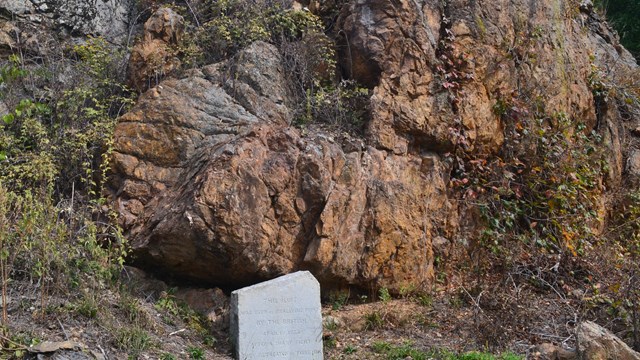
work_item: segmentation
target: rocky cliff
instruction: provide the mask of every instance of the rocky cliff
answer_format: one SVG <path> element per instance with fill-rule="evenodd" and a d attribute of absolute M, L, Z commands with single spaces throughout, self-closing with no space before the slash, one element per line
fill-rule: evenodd
<path fill-rule="evenodd" d="M 285 62 L 275 46 L 258 41 L 238 53 L 233 59 L 191 70 L 180 78 L 166 79 L 144 93 L 134 108 L 121 118 L 115 134 L 113 200 L 139 263 L 184 277 L 234 287 L 259 281 L 300 269 L 311 269 L 325 286 L 387 287 L 393 290 L 408 287 L 424 288 L 433 281 L 434 241 L 445 247 L 468 239 L 483 225 L 468 217 L 473 211 L 459 202 L 460 194 L 450 189 L 450 180 L 455 168 L 450 155 L 462 152 L 469 158 L 498 159 L 513 134 L 505 130 L 516 122 L 495 110 L 498 104 L 544 107 L 545 114 L 560 114 L 601 134 L 608 149 L 608 185 L 621 182 L 626 157 L 623 138 L 639 119 L 630 115 L 625 103 L 612 98 L 604 103 L 594 89 L 595 72 L 604 72 L 607 79 L 620 79 L 638 69 L 634 60 L 588 3 L 569 1 L 452 1 L 448 2 L 359 0 L 335 4 L 318 3 L 302 4 L 323 15 L 327 7 L 334 9 L 333 33 L 341 76 L 356 81 L 370 89 L 370 111 L 363 136 L 312 125 L 302 128 L 292 125 L 295 102 L 287 85 Z"/>
<path fill-rule="evenodd" d="M 589 2 L 561 1 L 529 2 L 448 2 L 359 0 L 344 2 L 319 1 L 280 4 L 283 12 L 309 12 L 325 21 L 326 39 L 296 38 L 288 46 L 295 49 L 330 45 L 337 65 L 335 74 L 324 74 L 324 79 L 347 79 L 358 84 L 368 95 L 363 133 L 319 124 L 296 125 L 303 100 L 291 85 L 292 57 L 281 45 L 256 40 L 219 61 L 186 70 L 183 53 L 195 34 L 187 18 L 204 19 L 206 1 L 181 14 L 156 4 L 137 12 L 127 1 L 91 2 L 9 1 L 0 7 L 10 19 L 1 21 L 0 47 L 6 54 L 20 48 L 35 56 L 52 57 L 52 45 L 69 36 L 99 35 L 116 44 L 134 43 L 137 21 L 147 19 L 129 58 L 129 82 L 143 93 L 134 108 L 120 119 L 115 135 L 111 197 L 139 263 L 175 275 L 233 288 L 300 269 L 311 269 L 326 287 L 390 288 L 425 288 L 433 281 L 434 243 L 438 254 L 448 253 L 450 247 L 477 242 L 485 226 L 473 200 L 489 186 L 465 187 L 472 164 L 514 161 L 514 172 L 535 171 L 540 167 L 513 154 L 539 154 L 540 148 L 530 146 L 541 128 L 527 126 L 527 121 L 554 124 L 561 118 L 603 139 L 607 166 L 589 189 L 599 198 L 592 201 L 602 224 L 606 221 L 609 194 L 620 184 L 640 174 L 637 146 L 637 64 Z"/>

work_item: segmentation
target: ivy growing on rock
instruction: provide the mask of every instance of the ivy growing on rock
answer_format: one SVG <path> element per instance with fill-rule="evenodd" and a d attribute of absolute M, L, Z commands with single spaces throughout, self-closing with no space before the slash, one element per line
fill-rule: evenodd
<path fill-rule="evenodd" d="M 516 146 L 505 146 L 501 157 L 491 161 L 479 158 L 468 159 L 464 168 L 458 169 L 457 177 L 452 180 L 452 186 L 461 190 L 463 198 L 478 206 L 482 218 L 486 225 L 481 235 L 482 243 L 497 254 L 508 250 L 514 241 L 535 246 L 547 252 L 577 256 L 590 247 L 604 220 L 600 200 L 604 189 L 602 179 L 608 168 L 602 145 L 602 139 L 596 132 L 588 130 L 584 124 L 576 123 L 561 113 L 547 115 L 540 113 L 529 116 L 527 111 L 516 106 L 497 102 L 496 111 L 510 117 L 513 125 L 509 127 L 509 138 L 521 143 Z"/>

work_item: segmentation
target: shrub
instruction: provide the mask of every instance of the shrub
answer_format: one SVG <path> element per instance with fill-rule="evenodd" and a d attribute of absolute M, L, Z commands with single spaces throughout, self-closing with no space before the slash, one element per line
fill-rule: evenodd
<path fill-rule="evenodd" d="M 323 29 L 322 20 L 308 11 L 290 9 L 286 1 L 268 0 L 249 1 L 245 0 L 206 0 L 199 7 L 194 19 L 197 26 L 193 29 L 192 44 L 199 48 L 203 58 L 198 61 L 209 63 L 229 58 L 248 45 L 256 41 L 265 41 L 277 44 L 287 41 L 298 40 L 308 33 L 322 33 Z"/>
<path fill-rule="evenodd" d="M 325 34 L 325 28 L 321 18 L 307 10 L 290 9 L 291 2 L 286 0 L 260 0 L 256 1 L 240 0 L 206 0 L 195 10 L 184 14 L 192 16 L 195 25 L 188 27 L 192 34 L 176 51 L 181 54 L 183 63 L 190 64 L 210 63 L 232 58 L 241 50 L 255 41 L 265 41 L 276 45 L 282 54 L 287 72 L 289 86 L 293 101 L 294 117 L 298 125 L 306 124 L 316 121 L 359 132 L 368 118 L 369 90 L 351 81 L 340 82 L 336 74 L 336 59 L 335 42 Z"/>
<path fill-rule="evenodd" d="M 36 98 L 30 91 L 5 92 L 3 100 L 11 110 L 1 118 L 0 125 L 0 234 L 2 241 L 0 260 L 3 291 L 7 291 L 10 279 L 25 276 L 35 278 L 41 293 L 41 312 L 44 317 L 45 299 L 53 284 L 57 284 L 56 289 L 76 287 L 88 276 L 91 280 L 87 282 L 98 286 L 112 280 L 125 259 L 126 246 L 118 228 L 109 223 L 109 214 L 102 214 L 103 197 L 102 186 L 106 177 L 116 117 L 132 103 L 132 99 L 124 86 L 118 82 L 116 68 L 121 61 L 118 52 L 111 49 L 103 39 L 95 38 L 69 49 L 70 57 L 62 59 L 47 59 L 41 67 L 26 64 L 24 59 L 14 55 L 0 67 L 0 86 L 16 89 L 29 89 L 35 84 L 46 84 L 58 90 Z M 71 82 L 66 85 L 52 77 L 46 66 L 60 66 L 58 62 L 68 63 Z M 94 311 L 87 311 L 91 318 Z"/>
<path fill-rule="evenodd" d="M 502 156 L 490 162 L 485 159 L 469 159 L 457 172 L 458 178 L 452 180 L 452 186 L 462 189 L 463 197 L 477 205 L 486 226 L 482 234 L 482 243 L 494 252 L 501 252 L 514 241 L 530 244 L 553 253 L 566 253 L 574 256 L 580 254 L 595 241 L 595 236 L 603 219 L 599 211 L 599 202 L 603 189 L 602 180 L 608 168 L 600 136 L 594 131 L 588 131 L 583 124 L 578 123 L 561 113 L 550 115 L 539 113 L 530 118 L 528 112 L 513 105 L 509 105 L 509 115 L 516 120 L 511 122 L 508 138 L 515 142 L 504 146 Z"/>

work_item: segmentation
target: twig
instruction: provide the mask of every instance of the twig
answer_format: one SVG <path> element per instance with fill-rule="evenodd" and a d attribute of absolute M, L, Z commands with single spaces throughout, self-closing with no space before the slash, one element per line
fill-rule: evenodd
<path fill-rule="evenodd" d="M 97 345 L 98 349 L 100 349 L 100 350 L 102 354 L 105 358 L 106 359 L 108 359 L 108 357 L 103 348 L 99 345 Z"/>
<path fill-rule="evenodd" d="M 534 332 L 530 332 L 530 334 L 545 337 L 550 338 L 561 339 L 564 341 L 568 340 L 571 336 L 570 337 L 565 339 L 564 337 L 555 335 L 546 334 Z"/>
<path fill-rule="evenodd" d="M 171 336 L 172 336 L 182 332 L 186 331 L 186 328 L 184 328 L 173 332 L 168 335 Z"/>
<path fill-rule="evenodd" d="M 12 351 L 19 350 L 26 350 L 29 348 L 24 345 L 16 342 L 5 336 L 1 334 L 0 333 L 0 338 L 18 347 L 14 348 L 9 348 L 11 349 L 1 348 L 4 350 L 8 350 Z"/>
<path fill-rule="evenodd" d="M 62 323 L 59 318 L 56 318 L 56 319 L 58 322 L 60 326 L 65 337 L 65 340 L 69 340 L 68 334 L 67 333 Z"/>
<path fill-rule="evenodd" d="M 484 292 L 484 290 L 480 292 L 476 299 L 462 286 L 463 291 L 467 294 L 475 306 L 476 307 L 477 307 L 480 312 L 484 312 L 483 311 L 480 306 L 480 299 Z"/>
<path fill-rule="evenodd" d="M 561 344 L 563 344 L 563 345 L 572 338 L 575 336 L 572 333 L 571 335 L 563 340 L 562 340 Z"/>
<path fill-rule="evenodd" d="M 189 1 L 190 0 L 185 0 L 185 2 L 193 16 L 195 21 L 198 28 L 201 26 L 197 16 L 194 11 Z"/>

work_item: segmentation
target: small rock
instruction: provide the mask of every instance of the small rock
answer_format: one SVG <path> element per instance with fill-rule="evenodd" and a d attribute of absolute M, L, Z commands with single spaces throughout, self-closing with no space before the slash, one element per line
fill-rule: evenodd
<path fill-rule="evenodd" d="M 15 15 L 21 15 L 33 12 L 33 7 L 31 3 L 27 0 L 4 0 L 0 6 L 0 9 L 3 9 Z"/>
<path fill-rule="evenodd" d="M 332 316 L 328 315 L 330 316 L 326 316 L 323 320 L 323 327 L 328 329 L 333 328 L 339 328 L 343 326 L 344 326 L 344 322 L 339 318 Z"/>
<path fill-rule="evenodd" d="M 544 343 L 537 346 L 533 353 L 531 358 L 537 360 L 571 360 L 576 359 L 576 355 L 575 351 L 566 350 L 560 347 L 550 343 Z"/>
<path fill-rule="evenodd" d="M 636 149 L 631 151 L 627 160 L 627 165 L 626 163 L 627 170 L 630 175 L 636 176 L 640 176 L 640 150 Z"/>
<path fill-rule="evenodd" d="M 67 350 L 80 349 L 84 348 L 84 345 L 80 343 L 71 341 L 52 342 L 48 341 L 45 341 L 37 345 L 29 347 L 27 351 L 34 353 L 43 353 L 54 352 L 60 350 Z"/>
<path fill-rule="evenodd" d="M 579 8 L 580 8 L 581 11 L 586 13 L 588 14 L 592 12 L 594 6 L 592 1 L 590 0 L 583 0 L 580 4 Z"/>
<path fill-rule="evenodd" d="M 579 324 L 576 333 L 578 352 L 579 358 L 585 360 L 601 360 L 605 359 L 628 360 L 640 360 L 640 353 L 634 351 L 625 343 L 619 338 L 609 331 L 593 322 L 586 321 Z"/>
<path fill-rule="evenodd" d="M 449 240 L 445 238 L 440 236 L 436 236 L 432 241 L 433 251 L 434 249 L 434 254 L 437 256 L 448 256 L 449 252 L 449 246 L 450 242 Z"/>

